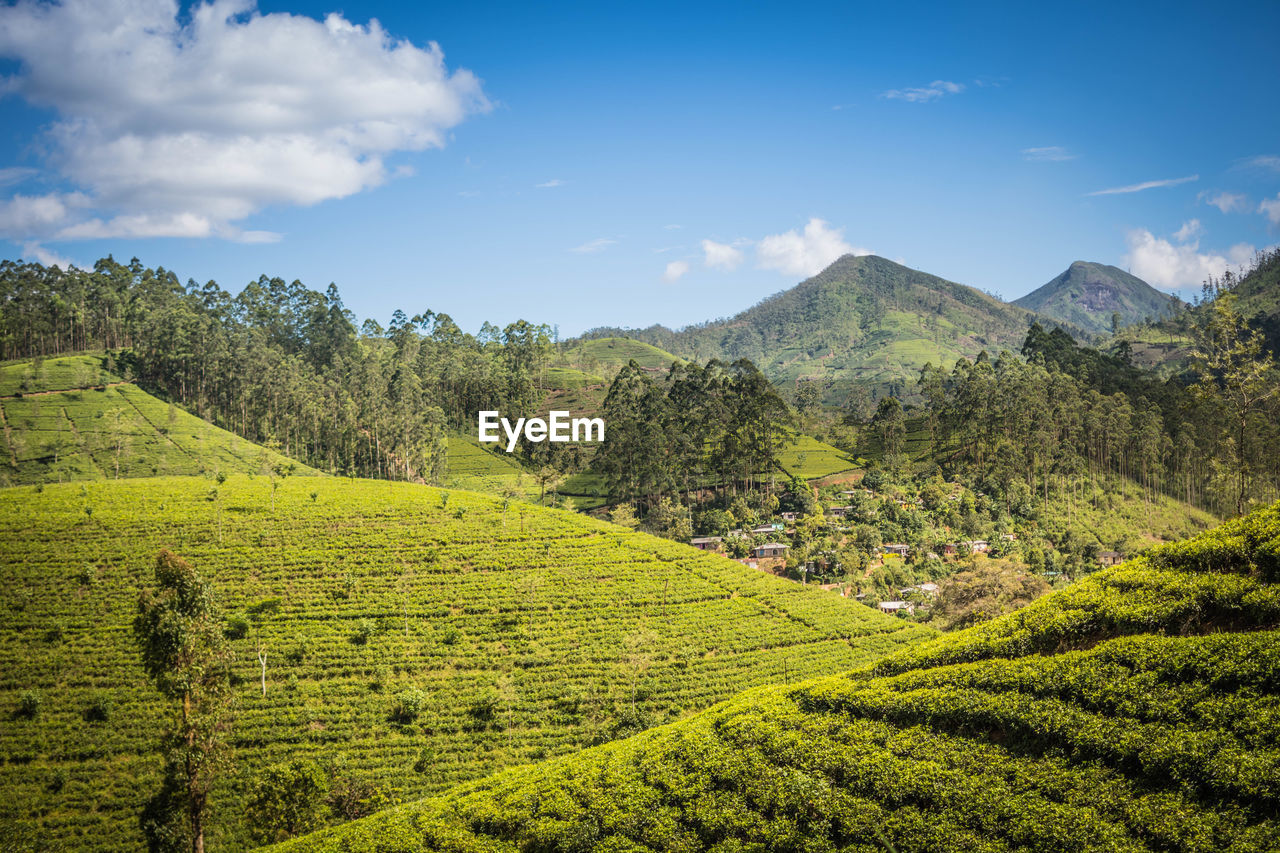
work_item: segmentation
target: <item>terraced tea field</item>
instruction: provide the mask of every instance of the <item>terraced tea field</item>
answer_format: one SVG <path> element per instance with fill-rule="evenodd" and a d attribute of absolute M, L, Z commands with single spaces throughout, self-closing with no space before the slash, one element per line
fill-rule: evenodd
<path fill-rule="evenodd" d="M 450 487 L 501 494 L 508 491 L 526 494 L 532 491 L 536 500 L 537 494 L 534 479 L 511 456 L 500 451 L 494 452 L 483 447 L 474 436 L 453 435 L 448 438 L 446 483 Z"/>
<path fill-rule="evenodd" d="M 74 356 L 62 358 L 0 365 L 0 413 L 3 417 L 4 448 L 0 449 L 0 485 L 31 483 L 213 473 L 255 473 L 271 465 L 291 465 L 296 474 L 315 473 L 310 468 L 241 438 L 150 395 L 105 369 L 100 356 Z"/>
<path fill-rule="evenodd" d="M 592 374 L 606 373 L 611 375 L 634 359 L 641 368 L 665 371 L 673 362 L 684 360 L 651 344 L 629 338 L 608 337 L 581 341 L 563 350 L 563 356 L 570 365 Z"/>
<path fill-rule="evenodd" d="M 1006 617 L 909 647 L 859 670 L 796 684 L 754 689 L 694 717 L 568 757 L 508 771 L 442 795 L 270 848 L 289 853 L 578 850 L 763 851 L 1053 853 L 1275 853 L 1280 841 L 1280 503 L 1184 543 L 1162 546 L 1128 563 L 1105 569 Z"/>
<path fill-rule="evenodd" d="M 235 770 L 215 795 L 209 849 L 242 849 L 250 843 L 243 817 L 246 791 L 265 766 L 310 755 L 345 776 L 415 799 L 503 768 L 561 754 L 653 724 L 679 719 L 755 684 L 793 681 L 866 663 L 932 633 L 811 587 L 801 587 L 690 548 L 573 514 L 476 494 L 381 481 L 321 477 L 276 479 L 235 475 L 219 487 L 209 478 L 159 478 L 14 487 L 0 490 L 0 819 L 6 849 L 136 850 L 143 846 L 136 816 L 159 778 L 158 740 L 167 708 L 144 677 L 130 629 L 140 587 L 150 584 L 155 554 L 168 546 L 213 582 L 227 615 L 247 614 L 251 628 L 232 643 L 236 653 Z M 259 636 L 268 654 L 265 698 L 254 645 Z M 416 700 L 416 715 L 395 714 L 405 694 Z M 18 714 L 25 697 L 38 708 L 33 715 Z"/>
<path fill-rule="evenodd" d="M 807 479 L 819 479 L 855 470 L 860 467 L 858 459 L 834 447 L 807 435 L 798 435 L 784 447 L 779 456 L 779 463 L 787 475 Z"/>

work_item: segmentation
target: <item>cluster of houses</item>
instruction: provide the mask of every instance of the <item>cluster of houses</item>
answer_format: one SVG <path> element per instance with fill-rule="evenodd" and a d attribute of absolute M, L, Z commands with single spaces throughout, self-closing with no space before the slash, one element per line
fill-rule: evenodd
<path fill-rule="evenodd" d="M 790 546 L 779 542 L 769 542 L 751 547 L 749 552 L 751 557 L 756 559 L 773 558 L 784 558 Z M 695 537 L 689 541 L 692 546 L 701 550 L 714 551 L 720 550 L 725 537 Z M 766 535 L 779 531 L 772 526 L 766 525 L 752 529 L 752 535 Z M 745 538 L 742 531 L 730 531 L 729 538 L 739 537 Z"/>
<path fill-rule="evenodd" d="M 908 595 L 926 596 L 930 599 L 936 597 L 940 590 L 938 584 L 927 582 L 918 585 L 901 589 L 898 593 L 905 598 L 899 600 L 883 601 L 878 605 L 878 609 L 887 614 L 893 615 L 898 613 L 915 614 L 915 604 L 905 599 Z"/>

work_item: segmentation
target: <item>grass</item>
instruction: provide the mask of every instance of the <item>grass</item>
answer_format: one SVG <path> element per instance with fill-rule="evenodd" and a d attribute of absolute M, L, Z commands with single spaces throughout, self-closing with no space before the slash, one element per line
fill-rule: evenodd
<path fill-rule="evenodd" d="M 98 356 L 76 356 L 46 360 L 37 367 L 31 362 L 0 365 L 0 385 L 15 393 L 0 399 L 4 444 L 0 452 L 0 485 L 152 476 L 258 472 L 271 465 L 292 465 L 295 474 L 315 473 L 312 469 L 219 428 L 185 411 L 181 407 L 161 401 L 104 369 Z"/>
<path fill-rule="evenodd" d="M 280 853 L 363 853 L 367 851 L 696 850 L 984 851 L 1078 851 L 1084 853 L 1159 851 L 1274 851 L 1280 834 L 1280 732 L 1274 711 L 1280 699 L 1280 509 L 1279 504 L 1246 520 L 1095 575 L 1004 618 L 903 649 L 867 667 L 803 683 L 752 689 L 697 716 L 565 758 L 512 770 L 431 798 L 285 843 Z"/>
<path fill-rule="evenodd" d="M 503 768 L 572 752 L 650 724 L 676 720 L 754 685 L 855 667 L 932 633 L 812 588 L 805 588 L 710 554 L 570 513 L 468 492 L 390 482 L 327 477 L 285 477 L 274 492 L 267 478 L 235 475 L 218 488 L 206 477 L 160 478 L 12 487 L 0 494 L 0 791 L 0 831 L 12 849 L 135 850 L 142 846 L 136 815 L 159 778 L 158 745 L 167 707 L 145 680 L 129 629 L 141 586 L 149 585 L 155 553 L 170 547 L 212 581 L 226 613 L 248 612 L 255 603 L 278 598 L 279 610 L 243 639 L 231 641 L 236 655 L 235 770 L 216 793 L 209 849 L 242 849 L 250 843 L 243 817 L 246 791 L 264 767 L 302 756 L 342 765 L 348 775 L 414 800 Z M 397 693 L 412 688 L 424 691 L 424 710 L 409 724 L 391 719 Z M 267 695 L 262 697 L 253 634 L 260 633 L 268 653 Z M 39 697 L 40 712 L 33 720 L 18 714 L 27 691 Z M 104 698 L 112 708 L 106 722 L 85 719 Z"/>

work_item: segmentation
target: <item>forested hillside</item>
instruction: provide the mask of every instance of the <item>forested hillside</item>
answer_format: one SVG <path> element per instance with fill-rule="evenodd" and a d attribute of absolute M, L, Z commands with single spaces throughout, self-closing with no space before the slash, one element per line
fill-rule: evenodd
<path fill-rule="evenodd" d="M 448 432 L 473 430 L 477 410 L 534 411 L 546 395 L 552 329 L 519 321 L 500 329 L 486 323 L 478 335 L 464 334 L 448 316 L 429 311 L 410 317 L 397 311 L 386 329 L 369 319 L 357 330 L 354 316 L 345 309 L 335 285 L 320 293 L 295 282 L 263 276 L 234 297 L 215 282 L 182 284 L 171 270 L 146 268 L 136 260 L 125 266 L 107 257 L 88 271 L 0 261 L 0 358 L 13 359 L 107 350 L 115 356 L 115 372 L 143 389 L 179 403 L 193 413 L 256 443 L 277 442 L 282 452 L 322 471 L 439 482 L 444 475 Z"/>
<path fill-rule="evenodd" d="M 430 799 L 282 845 L 281 852 L 324 851 L 684 850 L 1001 851 L 1113 852 L 1118 851 L 1275 851 L 1280 834 L 1280 734 L 1273 711 L 1280 698 L 1280 508 L 1279 504 L 1198 537 L 1109 569 L 1000 620 L 912 647 L 844 675 L 754 690 L 692 718 L 571 757 L 511 771 Z"/>
<path fill-rule="evenodd" d="M 900 394 L 910 389 L 921 367 L 928 362 L 950 364 L 960 357 L 974 358 L 981 351 L 997 352 L 1003 348 L 1017 349 L 1034 315 L 1021 308 L 1004 303 L 975 289 L 908 268 L 879 256 L 844 256 L 817 275 L 734 316 L 673 332 L 662 327 L 637 330 L 594 329 L 587 337 L 632 336 L 690 359 L 731 361 L 749 358 L 773 381 L 781 383 L 803 379 L 820 381 L 827 400 L 843 403 L 854 383 L 878 387 L 883 393 Z"/>
<path fill-rule="evenodd" d="M 209 583 L 216 635 L 229 645 L 232 703 L 227 713 L 232 763 L 215 774 L 208 829 L 209 850 L 242 849 L 273 837 L 278 825 L 258 820 L 261 796 L 282 774 L 300 787 L 307 779 L 325 790 L 300 827 L 341 821 L 513 765 L 558 755 L 682 717 L 750 686 L 857 666 L 932 632 L 822 591 L 778 579 L 718 556 L 574 514 L 478 494 L 383 481 L 273 475 L 116 480 L 0 489 L 0 819 L 0 845 L 6 850 L 138 850 L 144 845 L 139 815 L 160 791 L 163 735 L 180 715 L 147 679 L 133 628 L 141 591 L 156 585 L 157 553 L 167 547 Z M 287 775 L 301 761 L 305 778 Z"/>

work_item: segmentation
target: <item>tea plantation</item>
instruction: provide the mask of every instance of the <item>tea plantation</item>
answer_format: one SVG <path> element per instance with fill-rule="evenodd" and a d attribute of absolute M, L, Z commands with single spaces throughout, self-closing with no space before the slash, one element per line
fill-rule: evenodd
<path fill-rule="evenodd" d="M 274 465 L 291 466 L 295 474 L 314 473 L 310 468 L 246 440 L 152 396 L 106 369 L 103 356 L 86 355 L 0 365 L 0 424 L 3 428 L 4 447 L 0 449 L 0 485 L 78 480 L 213 473 L 255 473 Z"/>
<path fill-rule="evenodd" d="M 1055 851 L 1075 853 L 1130 851 L 1274 851 L 1280 848 L 1280 535 L 1279 504 L 1183 543 L 1161 547 L 985 625 L 911 647 L 844 675 L 748 691 L 695 717 L 558 760 L 509 771 L 444 795 L 285 843 L 281 853 L 447 850 L 888 851 Z"/>
<path fill-rule="evenodd" d="M 385 481 L 234 475 L 220 485 L 210 477 L 174 477 L 0 488 L 0 847 L 6 850 L 137 850 L 143 846 L 137 814 L 158 783 L 160 738 L 168 707 L 144 676 L 130 628 L 141 587 L 151 584 L 156 553 L 167 546 L 214 583 L 236 655 L 235 768 L 214 794 L 208 849 L 243 849 L 252 843 L 244 812 L 246 793 L 263 772 L 285 761 L 309 756 L 374 804 L 418 799 L 508 767 L 564 754 L 682 717 L 761 683 L 788 683 L 865 664 L 933 633 L 821 591 L 768 576 L 714 555 L 570 513 L 482 495 Z M 257 642 L 266 652 L 265 697 Z"/>

